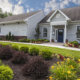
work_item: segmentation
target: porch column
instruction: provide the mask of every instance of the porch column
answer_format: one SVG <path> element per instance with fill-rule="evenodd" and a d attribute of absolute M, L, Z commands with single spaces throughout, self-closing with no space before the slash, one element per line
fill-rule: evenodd
<path fill-rule="evenodd" d="M 67 25 L 65 23 L 64 34 L 64 44 L 66 42 L 67 36 Z"/>
<path fill-rule="evenodd" d="M 52 42 L 52 25 L 50 25 L 50 42 Z"/>

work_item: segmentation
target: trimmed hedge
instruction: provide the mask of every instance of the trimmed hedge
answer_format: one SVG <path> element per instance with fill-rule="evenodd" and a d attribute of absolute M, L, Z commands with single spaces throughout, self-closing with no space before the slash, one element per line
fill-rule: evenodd
<path fill-rule="evenodd" d="M 35 56 L 39 55 L 39 49 L 35 47 L 31 47 L 33 48 L 30 48 L 29 52 L 31 56 L 32 54 L 32 56 L 37 55 Z"/>
<path fill-rule="evenodd" d="M 20 49 L 20 51 L 24 51 L 22 52 L 27 53 L 29 52 L 29 47 L 25 46 L 21 46 Z"/>
<path fill-rule="evenodd" d="M 52 52 L 46 49 L 45 49 L 41 51 L 41 55 L 44 59 L 48 60 L 52 58 Z"/>
<path fill-rule="evenodd" d="M 1 66 L 0 64 L 0 80 L 12 80 L 14 75 L 12 69 L 8 66 L 2 64 Z"/>
<path fill-rule="evenodd" d="M 12 45 L 12 48 L 17 51 L 19 51 L 19 46 L 15 45 Z"/>

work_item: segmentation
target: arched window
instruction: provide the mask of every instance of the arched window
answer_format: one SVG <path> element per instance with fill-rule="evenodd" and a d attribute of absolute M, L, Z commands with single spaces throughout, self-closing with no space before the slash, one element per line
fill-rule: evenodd
<path fill-rule="evenodd" d="M 47 28 L 43 28 L 43 37 L 47 37 Z"/>

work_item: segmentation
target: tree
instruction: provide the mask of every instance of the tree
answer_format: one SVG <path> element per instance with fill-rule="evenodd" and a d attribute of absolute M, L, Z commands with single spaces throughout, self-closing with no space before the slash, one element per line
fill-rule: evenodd
<path fill-rule="evenodd" d="M 1 8 L 0 9 L 0 18 L 4 18 L 8 16 L 12 16 L 12 13 L 8 12 L 3 12 Z"/>

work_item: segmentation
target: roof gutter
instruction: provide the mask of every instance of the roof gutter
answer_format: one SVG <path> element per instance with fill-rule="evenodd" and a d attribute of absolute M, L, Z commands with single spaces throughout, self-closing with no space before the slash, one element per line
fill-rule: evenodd
<path fill-rule="evenodd" d="M 15 21 L 10 21 L 4 22 L 0 22 L 0 24 L 7 24 L 11 23 L 22 22 L 26 22 L 23 20 L 13 20 Z"/>

